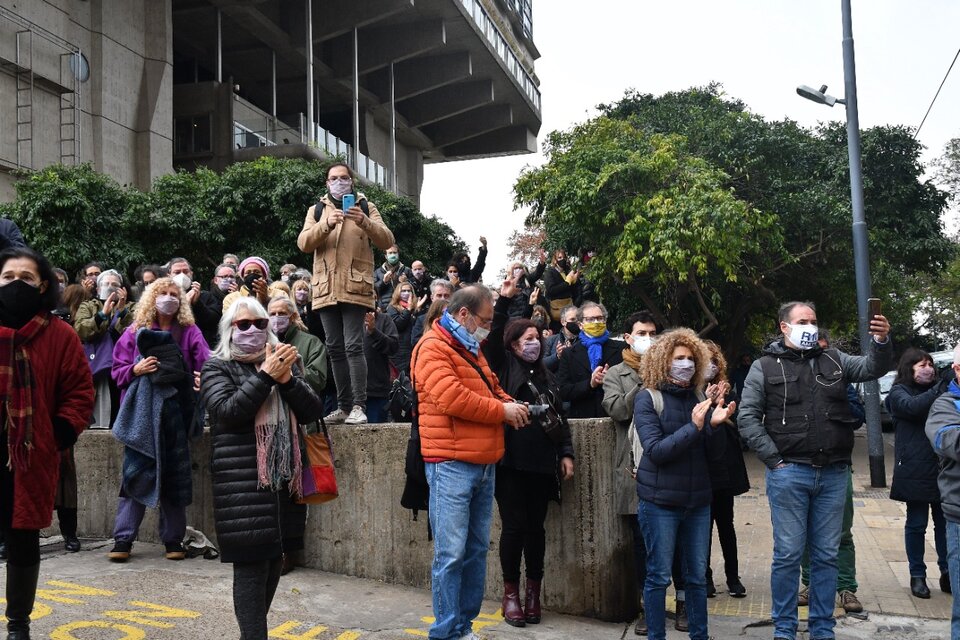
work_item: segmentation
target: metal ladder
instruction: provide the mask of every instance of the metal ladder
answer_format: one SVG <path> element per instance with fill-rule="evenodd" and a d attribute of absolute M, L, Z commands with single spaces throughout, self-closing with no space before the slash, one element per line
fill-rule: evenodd
<path fill-rule="evenodd" d="M 79 118 L 79 84 L 70 66 L 72 60 L 76 60 L 77 69 L 80 68 L 80 56 L 77 52 L 60 54 L 60 84 L 65 87 L 69 85 L 64 81 L 69 78 L 73 87 L 73 91 L 61 93 L 59 97 L 60 123 L 59 139 L 60 151 L 60 164 L 66 164 L 77 165 L 80 155 L 78 130 Z"/>
<path fill-rule="evenodd" d="M 34 81 L 32 52 L 33 34 L 31 30 L 23 30 L 16 33 L 16 124 L 16 167 L 29 169 L 33 167 L 33 101 Z"/>

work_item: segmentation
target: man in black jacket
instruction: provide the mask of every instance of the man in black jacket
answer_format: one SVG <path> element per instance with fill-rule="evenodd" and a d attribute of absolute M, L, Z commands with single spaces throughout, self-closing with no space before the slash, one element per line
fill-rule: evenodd
<path fill-rule="evenodd" d="M 607 417 L 602 405 L 603 395 L 603 381 L 608 369 L 622 361 L 623 343 L 610 340 L 610 333 L 606 330 L 607 312 L 603 304 L 588 302 L 579 309 L 577 316 L 581 330 L 577 342 L 564 350 L 559 362 L 557 377 L 561 398 L 564 403 L 569 403 L 568 418 L 586 418 Z"/>
<path fill-rule="evenodd" d="M 186 292 L 186 296 L 190 303 L 194 318 L 197 325 L 211 349 L 215 348 L 218 340 L 218 327 L 222 312 L 222 300 L 219 304 L 217 300 L 209 291 L 202 289 L 201 284 L 194 280 L 192 268 L 189 262 L 185 258 L 175 257 L 169 263 L 169 274 Z"/>
<path fill-rule="evenodd" d="M 401 262 L 398 245 L 394 244 L 385 251 L 386 260 L 381 266 L 377 267 L 374 273 L 374 287 L 378 300 L 378 308 L 385 309 L 389 304 L 397 283 L 410 281 L 414 277 L 412 270 Z"/>
<path fill-rule="evenodd" d="M 844 503 L 854 441 L 853 430 L 861 423 L 852 414 L 847 396 L 847 383 L 877 379 L 892 367 L 892 344 L 888 337 L 889 323 L 881 314 L 870 318 L 871 345 L 867 356 L 852 356 L 819 346 L 816 310 L 811 302 L 789 302 L 780 307 L 779 328 L 783 336 L 766 347 L 763 357 L 753 363 L 745 381 L 738 419 L 739 432 L 768 468 L 765 482 L 773 526 L 774 545 L 771 575 L 772 611 L 775 640 L 795 640 L 798 624 L 797 604 L 801 557 L 805 540 L 810 554 L 809 631 L 810 638 L 834 638 L 833 614 Z"/>
<path fill-rule="evenodd" d="M 364 352 L 367 364 L 367 420 L 370 424 L 389 422 L 388 408 L 391 385 L 389 358 L 397 352 L 399 347 L 398 331 L 389 314 L 379 311 L 368 312 L 365 317 L 365 329 L 363 337 Z"/>

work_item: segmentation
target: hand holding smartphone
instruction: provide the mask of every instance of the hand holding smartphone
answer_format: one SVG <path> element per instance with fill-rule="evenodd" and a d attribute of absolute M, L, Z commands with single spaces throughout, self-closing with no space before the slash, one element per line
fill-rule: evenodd
<path fill-rule="evenodd" d="M 356 202 L 356 198 L 354 194 L 350 193 L 351 194 L 345 194 L 342 199 L 342 211 L 346 214 L 347 211 L 354 206 Z"/>

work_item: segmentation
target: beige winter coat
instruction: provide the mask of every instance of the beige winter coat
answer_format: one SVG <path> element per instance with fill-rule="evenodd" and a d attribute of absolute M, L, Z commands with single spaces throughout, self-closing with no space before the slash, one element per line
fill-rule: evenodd
<path fill-rule="evenodd" d="M 394 244 L 394 236 L 384 223 L 375 205 L 368 201 L 369 214 L 362 227 L 353 221 L 345 218 L 342 223 L 330 228 L 327 221 L 331 213 L 339 210 L 325 194 L 320 201 L 324 206 L 319 221 L 314 220 L 315 205 L 309 208 L 297 243 L 302 252 L 314 254 L 312 286 L 312 309 L 318 309 L 340 303 L 352 303 L 371 309 L 375 309 L 373 244 L 383 251 Z M 358 207 L 360 201 L 367 198 L 360 192 L 357 196 Z"/>

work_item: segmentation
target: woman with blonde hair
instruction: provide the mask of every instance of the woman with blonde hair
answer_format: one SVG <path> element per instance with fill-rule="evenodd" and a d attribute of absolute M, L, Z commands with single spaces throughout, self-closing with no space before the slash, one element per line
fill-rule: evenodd
<path fill-rule="evenodd" d="M 396 353 L 390 357 L 390 361 L 399 371 L 409 374 L 410 368 L 410 360 L 412 349 L 411 334 L 414 326 L 421 302 L 425 304 L 426 300 L 418 300 L 412 283 L 404 281 L 395 287 L 386 311 L 396 327 L 399 341 L 399 347 Z"/>
<path fill-rule="evenodd" d="M 123 478 L 114 531 L 115 544 L 109 555 L 111 561 L 125 562 L 129 557 L 147 506 L 160 508 L 160 537 L 165 546 L 167 559 L 178 560 L 186 557 L 182 545 L 186 524 L 185 508 L 192 500 L 191 469 L 187 440 L 195 403 L 194 392 L 199 390 L 199 373 L 210 354 L 210 349 L 195 322 L 186 294 L 172 278 L 166 277 L 157 280 L 145 290 L 137 306 L 133 323 L 123 334 L 114 349 L 112 375 L 121 391 L 121 411 L 114 428 L 114 435 L 125 444 Z M 143 447 L 153 448 L 152 457 L 145 455 Z M 164 409 L 155 411 L 158 402 Z"/>
<path fill-rule="evenodd" d="M 722 456 L 711 460 L 709 468 L 712 492 L 711 515 L 711 542 L 713 525 L 716 525 L 723 556 L 726 582 L 729 595 L 735 598 L 746 597 L 746 590 L 739 576 L 737 538 L 734 523 L 734 497 L 750 490 L 750 484 L 743 456 L 743 451 L 735 420 L 732 415 L 718 429 L 723 437 L 725 444 Z M 719 346 L 711 341 L 704 341 L 711 355 L 705 376 L 708 396 L 715 401 L 732 397 L 731 385 L 728 379 L 726 360 Z M 717 594 L 709 562 L 710 554 L 708 547 L 707 596 L 712 598 Z"/>
<path fill-rule="evenodd" d="M 705 577 L 709 544 L 711 491 L 707 460 L 722 453 L 725 440 L 715 432 L 735 410 L 736 403 L 725 404 L 723 398 L 715 404 L 700 391 L 710 360 L 710 351 L 692 330 L 675 329 L 664 334 L 646 352 L 640 364 L 640 375 L 646 388 L 637 394 L 634 407 L 634 424 L 644 452 L 637 468 L 638 518 L 647 551 L 647 573 L 643 597 L 650 639 L 665 640 L 665 591 L 671 580 L 671 569 L 676 544 L 683 548 L 686 608 L 691 640 L 708 639 Z"/>

